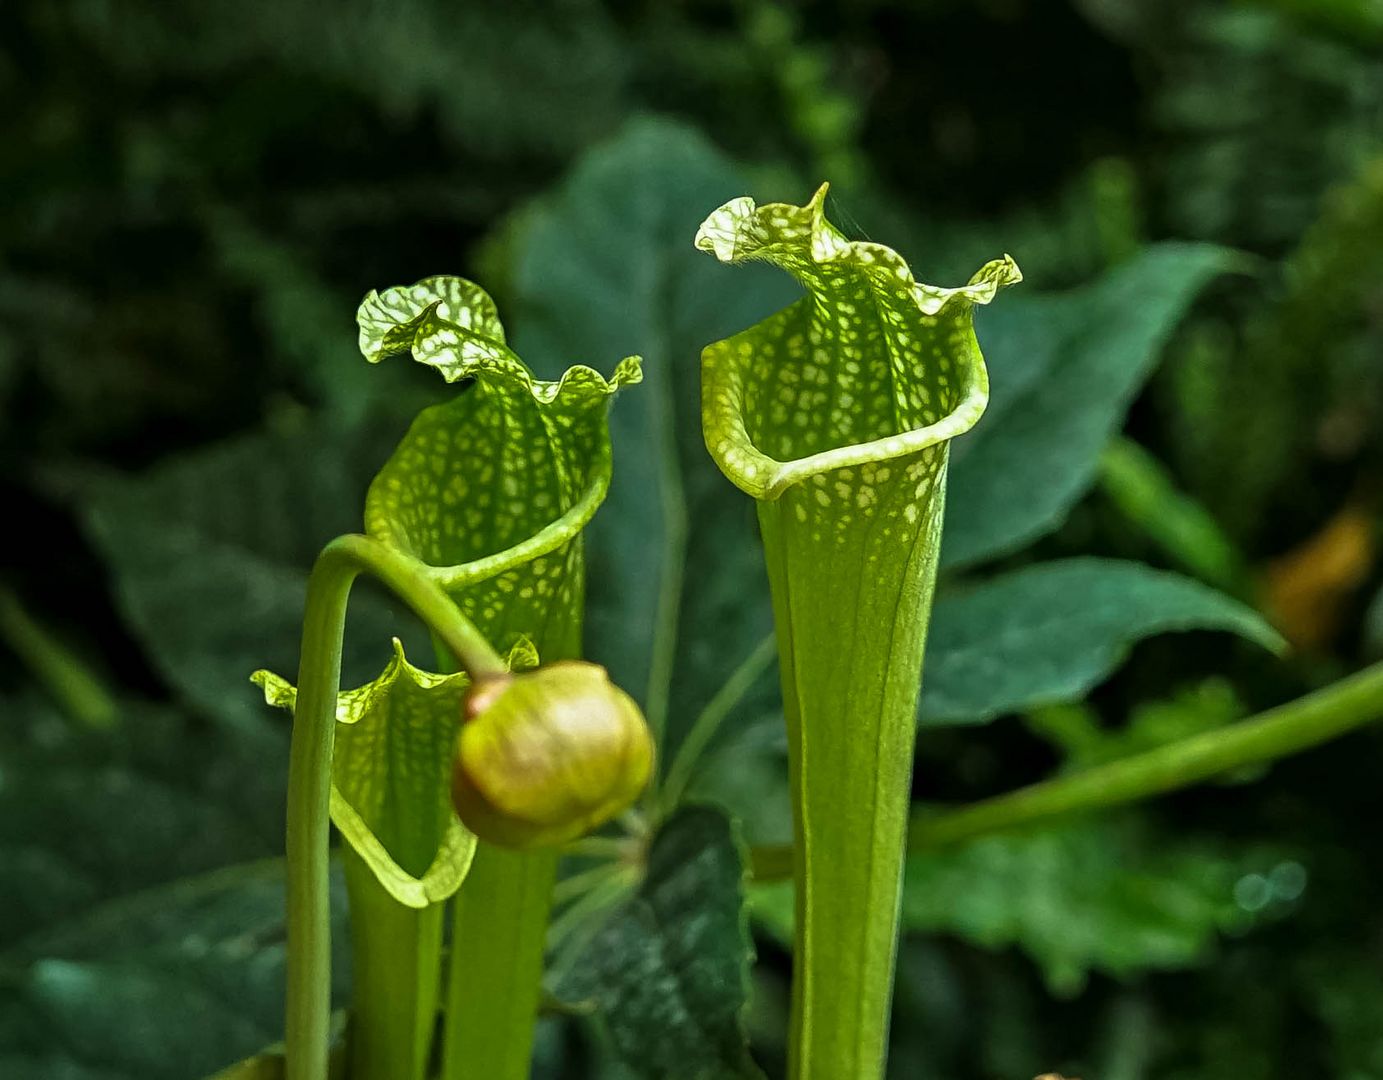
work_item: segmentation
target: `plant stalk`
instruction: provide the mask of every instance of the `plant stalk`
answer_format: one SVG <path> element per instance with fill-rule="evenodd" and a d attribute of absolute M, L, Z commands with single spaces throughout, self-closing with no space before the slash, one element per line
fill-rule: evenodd
<path fill-rule="evenodd" d="M 465 884 L 456 896 L 444 1041 L 442 1076 L 447 1080 L 528 1080 L 538 1011 L 541 998 L 545 941 L 552 903 L 558 859 L 558 851 L 511 851 L 481 842 Z"/>
<path fill-rule="evenodd" d="M 1064 815 L 1123 804 L 1201 782 L 1240 768 L 1269 762 L 1318 745 L 1383 716 L 1383 663 L 1378 663 L 1334 684 L 1249 719 L 1086 770 L 1046 781 L 931 818 L 918 814 L 909 831 L 912 846 L 924 849 L 940 848 L 994 832 L 1045 822 Z"/>
<path fill-rule="evenodd" d="M 922 520 L 896 538 L 880 528 L 837 532 L 813 519 L 815 484 L 794 485 L 776 502 L 759 502 L 759 515 L 774 604 L 787 725 L 795 823 L 796 916 L 789 1075 L 794 1080 L 882 1077 L 886 1058 L 922 657 L 937 564 L 944 485 L 944 457 L 934 489 L 918 501 L 910 487 L 885 494 L 879 520 L 901 520 L 904 500 Z"/>
<path fill-rule="evenodd" d="M 443 903 L 417 909 L 401 904 L 388 893 L 365 862 L 348 846 L 342 855 L 350 907 L 354 988 L 350 1045 L 351 1080 L 423 1080 L 426 1074 L 436 1020 L 440 987 Z"/>
<path fill-rule="evenodd" d="M 345 618 L 350 589 L 357 575 L 369 572 L 399 596 L 443 642 L 472 676 L 503 673 L 504 663 L 429 574 L 426 565 L 369 537 L 351 534 L 334 539 L 321 551 L 308 583 L 289 768 L 286 833 L 287 859 L 287 985 L 285 1027 L 286 1080 L 326 1080 L 329 1049 L 331 962 L 328 862 L 329 857 L 331 766 Z"/>

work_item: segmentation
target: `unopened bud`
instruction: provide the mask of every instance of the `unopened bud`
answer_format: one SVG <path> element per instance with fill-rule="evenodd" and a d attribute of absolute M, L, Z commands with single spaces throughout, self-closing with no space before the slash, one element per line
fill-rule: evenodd
<path fill-rule="evenodd" d="M 611 682 L 603 666 L 566 660 L 525 672 L 479 679 L 468 694 L 453 768 L 452 801 L 463 823 L 486 842 L 517 848 L 557 846 L 589 831 L 629 806 L 649 781 L 654 753 L 651 735 L 637 703 Z"/>

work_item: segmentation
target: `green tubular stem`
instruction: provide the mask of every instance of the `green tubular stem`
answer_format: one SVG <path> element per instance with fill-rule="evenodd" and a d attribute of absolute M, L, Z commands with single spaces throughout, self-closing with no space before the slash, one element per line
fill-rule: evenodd
<path fill-rule="evenodd" d="M 948 812 L 915 815 L 909 831 L 910 851 L 934 850 L 998 832 L 1038 824 L 1072 814 L 1111 807 L 1195 784 L 1247 766 L 1267 763 L 1326 742 L 1383 717 L 1383 663 L 1378 663 L 1320 690 L 1224 728 L 1183 739 L 1149 751 L 1077 773 L 1056 778 Z M 758 882 L 782 879 L 793 874 L 791 850 L 786 844 L 756 848 L 753 854 L 753 875 Z"/>
<path fill-rule="evenodd" d="M 400 904 L 380 885 L 372 870 L 349 846 L 342 854 L 350 906 L 354 988 L 349 1055 L 351 1080 L 423 1080 L 426 1073 L 437 1012 L 441 973 L 441 952 L 444 905 L 436 903 L 420 910 Z"/>
<path fill-rule="evenodd" d="M 288 863 L 287 912 L 287 989 L 285 1022 L 286 1080 L 323 1080 L 327 1076 L 330 1011 L 330 917 L 328 885 L 331 765 L 345 617 L 350 589 L 357 575 L 370 572 L 405 601 L 474 676 L 504 672 L 504 663 L 434 581 L 425 565 L 364 535 L 346 535 L 328 543 L 318 558 L 308 583 L 289 770 L 286 840 Z"/>
<path fill-rule="evenodd" d="M 442 1077 L 446 1080 L 528 1080 L 541 990 L 545 942 L 559 855 L 554 851 L 510 851 L 481 842 L 465 884 L 455 899 L 452 955 L 446 1009 Z"/>
<path fill-rule="evenodd" d="M 922 655 L 936 572 L 944 489 L 944 470 L 931 496 L 918 502 L 921 519 L 902 545 L 880 531 L 862 530 L 841 542 L 811 523 L 812 484 L 792 487 L 778 502 L 759 502 L 761 529 L 772 590 L 787 724 L 795 823 L 794 868 L 797 884 L 789 1070 L 790 1080 L 867 1080 L 883 1076 L 887 1047 Z M 883 510 L 893 511 L 892 500 L 912 498 L 912 487 L 889 493 Z"/>
<path fill-rule="evenodd" d="M 911 825 L 911 842 L 922 848 L 938 848 L 997 831 L 1042 822 L 1074 812 L 1119 805 L 1194 784 L 1245 766 L 1270 762 L 1327 741 L 1383 716 L 1383 666 L 1381 662 L 1323 689 L 1243 721 L 1100 766 L 1038 784 L 935 817 L 918 816 Z"/>

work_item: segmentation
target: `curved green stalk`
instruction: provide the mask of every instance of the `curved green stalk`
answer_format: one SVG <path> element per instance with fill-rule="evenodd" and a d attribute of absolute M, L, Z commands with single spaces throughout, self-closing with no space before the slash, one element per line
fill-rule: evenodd
<path fill-rule="evenodd" d="M 1318 691 L 1248 719 L 1080 772 L 1062 776 L 936 816 L 916 815 L 910 829 L 910 844 L 930 850 L 1000 831 L 1039 823 L 1068 814 L 1115 806 L 1181 788 L 1245 767 L 1266 763 L 1325 742 L 1383 716 L 1383 662 Z"/>
<path fill-rule="evenodd" d="M 1383 663 L 1379 663 L 1314 693 L 1217 730 L 1196 735 L 1142 753 L 1076 773 L 1055 778 L 953 810 L 914 813 L 909 830 L 909 851 L 925 851 L 965 842 L 1000 831 L 1022 828 L 1068 815 L 1112 807 L 1187 787 L 1248 766 L 1264 764 L 1318 745 L 1383 718 Z M 788 845 L 765 845 L 753 850 L 753 877 L 761 883 L 792 876 L 792 851 Z"/>
<path fill-rule="evenodd" d="M 767 634 L 735 669 L 697 717 L 679 746 L 676 755 L 666 771 L 658 796 L 660 814 L 670 815 L 680 802 L 700 760 L 724 722 L 756 682 L 769 668 L 777 657 L 777 643 L 774 634 Z"/>
<path fill-rule="evenodd" d="M 346 535 L 329 543 L 315 563 L 308 585 L 289 769 L 287 813 L 287 991 L 285 1025 L 287 1080 L 324 1080 L 327 1074 L 330 1010 L 330 921 L 328 879 L 331 772 L 345 617 L 350 589 L 357 575 L 369 572 L 400 597 L 423 620 L 472 676 L 503 673 L 506 667 L 496 653 L 430 575 L 429 568 L 412 557 L 364 535 Z"/>
<path fill-rule="evenodd" d="M 974 426 L 988 401 L 988 380 L 972 328 L 972 309 L 1021 276 L 1010 259 L 989 263 L 964 288 L 948 290 L 920 284 L 897 253 L 879 244 L 849 241 L 824 219 L 825 187 L 804 207 L 733 200 L 708 217 L 696 244 L 725 262 L 768 261 L 791 273 L 808 291 L 801 301 L 703 352 L 702 417 L 707 448 L 727 477 L 757 500 L 779 647 L 794 811 L 797 906 L 789 1075 L 794 1080 L 868 1080 L 884 1073 L 918 696 L 924 644 L 937 570 L 949 440 Z"/>

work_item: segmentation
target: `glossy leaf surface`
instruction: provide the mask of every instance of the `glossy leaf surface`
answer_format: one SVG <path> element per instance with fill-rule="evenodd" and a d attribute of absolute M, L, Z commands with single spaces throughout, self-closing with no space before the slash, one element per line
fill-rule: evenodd
<path fill-rule="evenodd" d="M 1096 479 L 1100 451 L 1120 426 L 1131 401 L 1151 373 L 1170 335 L 1196 298 L 1215 277 L 1246 266 L 1244 256 L 1212 245 L 1157 244 L 1089 285 L 1060 294 L 1018 297 L 985 313 L 977 326 L 993 385 L 987 422 L 955 445 L 952 476 L 955 495 L 948 510 L 942 564 L 950 570 L 1020 549 L 1058 526 Z"/>

